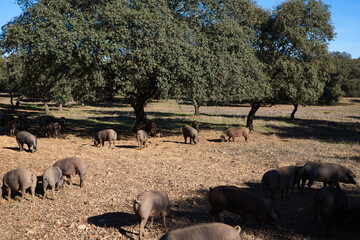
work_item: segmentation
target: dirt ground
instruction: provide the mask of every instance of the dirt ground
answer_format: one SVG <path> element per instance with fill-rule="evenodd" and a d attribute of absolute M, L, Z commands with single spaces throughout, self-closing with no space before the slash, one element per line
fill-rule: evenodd
<path fill-rule="evenodd" d="M 56 200 L 42 199 L 41 182 L 39 184 L 34 202 L 30 201 L 31 195 L 26 193 L 27 200 L 20 202 L 20 193 L 8 202 L 3 198 L 0 202 L 0 239 L 138 239 L 139 228 L 137 224 L 132 205 L 137 195 L 143 191 L 153 189 L 167 193 L 173 205 L 171 215 L 166 218 L 169 230 L 204 222 L 210 222 L 209 205 L 207 197 L 208 189 L 219 185 L 233 185 L 261 193 L 260 181 L 263 174 L 271 169 L 292 164 L 299 161 L 317 161 L 338 163 L 351 169 L 356 175 L 360 176 L 360 128 L 359 119 L 360 101 L 356 99 L 347 99 L 346 103 L 328 107 L 316 106 L 299 108 L 298 120 L 288 122 L 287 117 L 291 112 L 291 106 L 280 106 L 260 109 L 256 116 L 255 123 L 256 132 L 252 133 L 247 144 L 242 138 L 234 142 L 218 142 L 219 137 L 224 129 L 235 124 L 243 124 L 249 107 L 202 107 L 203 117 L 195 118 L 191 115 L 192 110 L 191 106 L 159 102 L 148 104 L 147 109 L 149 119 L 155 121 L 165 136 L 161 138 L 151 138 L 149 146 L 141 151 L 138 149 L 134 134 L 129 131 L 129 125 L 122 125 L 122 122 L 133 123 L 133 116 L 128 106 L 91 106 L 68 108 L 54 116 L 64 116 L 70 121 L 69 131 L 58 138 L 46 138 L 37 132 L 35 124 L 29 129 L 38 135 L 39 150 L 34 154 L 27 152 L 19 152 L 15 137 L 8 136 L 6 127 L 0 129 L 4 133 L 0 137 L 0 178 L 9 170 L 17 168 L 27 168 L 33 171 L 37 176 L 41 176 L 44 170 L 59 159 L 76 156 L 84 159 L 89 165 L 84 188 L 80 189 L 78 175 L 73 179 L 74 185 L 65 185 L 64 190 L 56 191 Z M 275 199 L 275 205 L 282 216 L 276 228 L 266 226 L 261 229 L 254 220 L 250 220 L 241 234 L 242 239 L 313 239 L 316 235 L 316 226 L 312 209 L 312 199 L 315 191 L 311 194 L 303 194 L 296 190 L 290 194 L 290 200 Z M 92 134 L 97 130 L 105 127 L 117 129 L 119 137 L 115 148 L 101 147 L 94 147 L 92 143 Z M 184 144 L 180 126 L 196 119 L 200 122 L 200 144 Z M 354 225 L 345 230 L 335 225 L 331 230 L 332 237 L 339 239 L 358 239 L 360 232 L 360 225 Z M 160 218 L 156 218 L 153 227 L 145 229 L 145 239 L 158 239 L 165 233 Z M 352 204 L 360 203 L 360 185 L 341 185 L 348 195 Z M 230 213 L 225 213 L 225 223 L 234 226 L 241 222 L 241 218 Z M 40 110 L 36 108 L 25 108 L 33 123 L 41 115 Z M 321 186 L 318 182 L 313 187 L 318 190 Z"/>

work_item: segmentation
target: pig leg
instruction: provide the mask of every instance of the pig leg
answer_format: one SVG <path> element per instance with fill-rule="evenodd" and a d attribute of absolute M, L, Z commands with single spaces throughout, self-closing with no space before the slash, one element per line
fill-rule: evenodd
<path fill-rule="evenodd" d="M 163 222 L 164 228 L 165 228 L 165 232 L 167 232 L 166 219 L 166 213 L 164 210 L 161 214 Z"/>
<path fill-rule="evenodd" d="M 80 180 L 80 187 L 82 188 L 84 185 L 85 175 L 80 173 L 79 172 Z"/>
<path fill-rule="evenodd" d="M 54 201 L 55 199 L 55 185 L 50 187 L 52 188 L 52 197 Z"/>
<path fill-rule="evenodd" d="M 104 145 L 104 143 L 103 139 L 100 139 L 100 144 L 103 148 Z"/>
<path fill-rule="evenodd" d="M 115 144 L 115 140 L 113 140 L 113 148 L 115 148 L 116 142 Z"/>
<path fill-rule="evenodd" d="M 185 145 L 187 142 L 187 137 L 184 136 L 185 141 Z"/>
<path fill-rule="evenodd" d="M 25 199 L 26 199 L 25 196 L 25 190 L 26 189 L 22 188 L 21 189 L 22 196 L 21 201 Z"/>
<path fill-rule="evenodd" d="M 146 223 L 147 219 L 141 219 L 140 226 L 139 240 L 140 238 L 141 240 L 144 235 L 144 227 Z"/>
<path fill-rule="evenodd" d="M 10 201 L 11 195 L 11 190 L 8 186 L 7 188 L 8 196 L 7 200 Z"/>
<path fill-rule="evenodd" d="M 212 222 L 215 222 L 215 217 L 214 216 L 215 214 L 213 210 L 211 208 L 210 213 L 210 214 Z"/>
<path fill-rule="evenodd" d="M 311 187 L 313 183 L 313 180 L 311 179 L 310 178 L 308 184 L 309 194 L 311 191 Z"/>
<path fill-rule="evenodd" d="M 148 228 L 152 227 L 154 221 L 154 217 L 150 217 L 150 221 L 148 225 Z"/>
<path fill-rule="evenodd" d="M 46 192 L 47 187 L 48 185 L 47 180 L 44 184 L 43 182 L 43 186 L 44 194 L 43 199 L 45 199 L 47 195 Z"/>
<path fill-rule="evenodd" d="M 334 185 L 335 185 L 337 189 L 338 188 L 341 189 L 338 181 L 336 181 L 331 184 Z"/>
<path fill-rule="evenodd" d="M 289 188 L 287 188 L 286 191 L 286 197 L 288 201 L 289 199 Z"/>
<path fill-rule="evenodd" d="M 302 180 L 301 187 L 301 191 L 303 191 L 306 181 L 306 180 L 304 177 Z"/>
<path fill-rule="evenodd" d="M 68 180 L 68 185 L 72 185 L 71 175 L 68 175 L 66 176 Z"/>
<path fill-rule="evenodd" d="M 30 190 L 31 188 L 32 199 L 32 203 L 34 201 L 35 193 L 35 187 L 31 187 Z"/>

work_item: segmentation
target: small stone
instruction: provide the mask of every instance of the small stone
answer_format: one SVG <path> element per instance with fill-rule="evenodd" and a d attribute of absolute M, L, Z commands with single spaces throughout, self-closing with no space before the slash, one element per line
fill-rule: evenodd
<path fill-rule="evenodd" d="M 34 229 L 28 229 L 27 228 L 26 233 L 31 234 L 35 234 L 37 230 L 33 228 Z"/>
<path fill-rule="evenodd" d="M 86 230 L 87 228 L 88 227 L 84 224 L 80 225 L 77 227 L 79 230 Z"/>
<path fill-rule="evenodd" d="M 58 220 L 54 223 L 57 225 L 61 225 L 62 224 L 61 221 Z"/>

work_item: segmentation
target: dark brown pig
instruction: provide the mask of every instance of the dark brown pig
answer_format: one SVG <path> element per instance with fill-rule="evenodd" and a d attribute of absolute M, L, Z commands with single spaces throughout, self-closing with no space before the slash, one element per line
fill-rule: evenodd
<path fill-rule="evenodd" d="M 10 126 L 10 135 L 13 136 L 18 132 L 21 131 L 27 131 L 28 129 L 28 123 L 22 120 L 19 119 L 15 119 L 11 121 Z"/>
<path fill-rule="evenodd" d="M 57 122 L 57 119 L 55 117 L 51 116 L 44 116 L 46 117 L 42 117 L 42 119 L 40 123 L 39 122 L 38 126 L 43 133 L 45 133 L 46 126 L 50 123 L 53 122 Z"/>
<path fill-rule="evenodd" d="M 136 136 L 139 147 L 140 151 L 144 145 L 145 148 L 148 142 L 148 134 L 147 132 L 143 130 L 140 130 L 138 131 Z"/>
<path fill-rule="evenodd" d="M 62 129 L 60 124 L 57 122 L 51 122 L 46 126 L 45 130 L 45 134 L 49 137 L 58 137 L 60 134 L 61 129 Z"/>
<path fill-rule="evenodd" d="M 24 150 L 23 145 L 26 143 L 29 149 L 32 153 L 36 152 L 38 148 L 37 145 L 37 140 L 35 136 L 30 133 L 26 131 L 21 131 L 16 134 L 16 140 L 19 146 L 21 152 L 22 151 Z"/>
<path fill-rule="evenodd" d="M 238 225 L 235 228 L 223 223 L 205 223 L 170 231 L 161 237 L 160 240 L 241 240 L 240 233 L 241 229 Z"/>
<path fill-rule="evenodd" d="M 61 132 L 65 132 L 67 126 L 67 122 L 65 118 L 66 117 L 61 117 L 58 121 L 58 122 L 61 126 Z"/>
<path fill-rule="evenodd" d="M 20 169 L 15 169 L 8 172 L 4 175 L 3 180 L 3 184 L 7 190 L 8 196 L 8 200 L 10 200 L 11 196 L 11 191 L 16 191 L 21 190 L 23 200 L 24 198 L 25 200 L 25 193 L 26 189 L 31 188 L 32 200 L 34 200 L 35 193 L 35 189 L 37 184 L 37 178 L 35 174 L 29 170 L 28 169 L 18 168 Z"/>
<path fill-rule="evenodd" d="M 227 129 L 220 137 L 222 141 L 230 141 L 232 137 L 233 141 L 235 141 L 235 137 L 239 137 L 244 136 L 246 142 L 249 137 L 250 129 L 246 127 L 232 127 L 228 129 Z"/>
<path fill-rule="evenodd" d="M 182 127 L 184 139 L 185 139 L 185 145 L 187 141 L 188 136 L 190 139 L 190 145 L 192 141 L 196 144 L 199 142 L 199 134 L 197 130 L 192 127 L 191 127 L 187 125 L 186 125 Z"/>
<path fill-rule="evenodd" d="M 318 181 L 323 182 L 324 188 L 328 184 L 331 186 L 335 186 L 340 188 L 339 182 L 347 183 L 356 184 L 355 178 L 356 178 L 355 174 L 349 169 L 338 164 L 331 163 L 309 162 L 304 165 L 301 171 L 302 187 L 303 190 L 306 180 L 309 180 L 308 184 L 309 192 L 314 181 Z"/>
<path fill-rule="evenodd" d="M 63 187 L 64 180 L 62 172 L 60 168 L 58 167 L 51 166 L 44 171 L 43 176 L 43 186 L 44 194 L 43 199 L 45 199 L 47 195 L 46 192 L 48 186 L 50 186 L 52 190 L 52 196 L 54 200 L 55 198 L 55 188 L 62 189 Z"/>
<path fill-rule="evenodd" d="M 313 207 L 315 214 L 317 225 L 318 234 L 320 234 L 321 227 L 325 225 L 327 235 L 329 235 L 329 228 L 333 223 L 337 222 L 342 224 L 346 221 L 348 212 L 349 212 L 348 205 L 348 198 L 344 191 L 338 188 L 330 187 L 326 187 L 319 190 L 314 196 L 313 203 Z"/>
<path fill-rule="evenodd" d="M 151 191 L 145 191 L 140 194 L 134 202 L 133 208 L 137 218 L 140 225 L 139 240 L 144 236 L 144 228 L 147 221 L 150 216 L 150 222 L 148 226 L 151 227 L 153 223 L 154 217 L 161 215 L 162 216 L 163 224 L 166 232 L 167 230 L 165 218 L 170 212 L 170 204 L 168 196 L 162 192 L 150 190 Z"/>
<path fill-rule="evenodd" d="M 261 181 L 263 194 L 267 198 L 270 191 L 271 200 L 275 199 L 274 198 L 274 195 L 276 191 L 280 191 L 281 193 L 281 197 L 283 200 L 284 191 L 285 191 L 287 199 L 289 199 L 288 194 L 289 190 L 291 190 L 294 184 L 297 183 L 300 176 L 300 171 L 298 170 L 300 169 L 295 166 L 286 166 L 288 167 L 284 167 L 273 170 L 267 171 L 263 176 Z"/>
<path fill-rule="evenodd" d="M 147 124 L 144 129 L 148 134 L 149 136 L 154 137 L 156 136 L 157 130 L 157 125 L 153 122 L 151 122 Z"/>
<path fill-rule="evenodd" d="M 96 146 L 101 145 L 99 146 L 104 146 L 104 141 L 109 141 L 109 148 L 111 147 L 111 143 L 113 143 L 113 147 L 115 147 L 116 142 L 117 138 L 117 133 L 112 129 L 104 129 L 106 130 L 102 130 L 97 133 L 94 140 L 94 145 Z"/>
<path fill-rule="evenodd" d="M 255 193 L 232 186 L 219 186 L 214 188 L 210 188 L 209 195 L 209 199 L 211 207 L 210 213 L 213 222 L 215 222 L 215 215 L 217 215 L 222 223 L 224 220 L 220 213 L 225 210 L 241 216 L 242 218 L 242 228 L 244 228 L 246 223 L 247 218 L 250 216 L 254 217 L 261 227 L 263 222 L 270 225 L 274 225 L 278 221 L 279 215 L 278 213 L 268 200 L 259 194 Z"/>
<path fill-rule="evenodd" d="M 75 175 L 78 174 L 80 178 L 80 187 L 83 187 L 86 173 L 88 166 L 88 165 L 83 159 L 76 157 L 72 157 L 63 159 L 57 161 L 53 166 L 58 167 L 61 169 L 63 176 L 65 176 L 68 178 L 69 184 L 72 184 L 71 177 L 71 175 Z"/>
<path fill-rule="evenodd" d="M 199 125 L 198 121 L 193 121 L 192 123 L 192 127 L 198 131 L 199 133 Z"/>

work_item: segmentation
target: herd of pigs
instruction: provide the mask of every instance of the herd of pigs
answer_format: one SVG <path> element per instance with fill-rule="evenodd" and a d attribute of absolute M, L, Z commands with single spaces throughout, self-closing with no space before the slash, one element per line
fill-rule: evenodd
<path fill-rule="evenodd" d="M 287 200 L 290 192 L 296 184 L 302 192 L 308 180 L 308 190 L 311 194 L 311 187 L 314 181 L 322 182 L 324 187 L 316 192 L 313 199 L 313 209 L 316 219 L 319 233 L 324 226 L 329 235 L 329 227 L 336 221 L 347 225 L 358 219 L 357 212 L 350 206 L 347 195 L 340 187 L 339 183 L 345 183 L 356 184 L 355 180 L 356 176 L 351 170 L 338 164 L 314 162 L 306 162 L 267 171 L 263 176 L 261 181 L 262 189 L 262 195 L 233 186 L 219 186 L 209 189 L 208 196 L 211 208 L 210 213 L 212 223 L 204 223 L 180 229 L 172 230 L 168 232 L 159 239 L 164 240 L 220 240 L 218 239 L 229 240 L 241 239 L 239 232 L 245 227 L 247 217 L 253 217 L 260 226 L 264 223 L 270 225 L 275 225 L 280 216 L 273 204 L 275 193 L 279 192 L 283 200 L 285 192 Z M 164 227 L 167 232 L 166 217 L 170 212 L 171 203 L 165 193 L 153 190 L 143 192 L 134 200 L 133 209 L 140 225 L 139 238 L 144 238 L 144 227 L 150 217 L 149 228 L 153 223 L 154 217 L 161 215 Z M 59 160 L 45 170 L 42 177 L 44 195 L 43 199 L 47 198 L 46 191 L 49 186 L 52 191 L 52 198 L 55 199 L 55 189 L 63 189 L 64 175 L 71 185 L 71 175 L 80 175 L 80 187 L 83 187 L 88 165 L 83 159 L 75 157 Z M 38 179 L 34 173 L 27 169 L 20 168 L 8 171 L 3 178 L 3 185 L 0 191 L 1 196 L 4 189 L 7 193 L 7 200 L 10 200 L 12 191 L 21 191 L 22 196 L 25 200 L 25 191 L 30 188 L 33 200 Z M 30 152 L 35 153 L 38 149 L 36 137 L 28 132 L 28 122 L 26 117 L 21 115 L 16 119 L 3 115 L 0 120 L 10 126 L 10 135 L 15 135 L 20 151 L 24 150 L 23 145 L 27 145 Z M 47 117 L 38 126 L 47 137 L 56 137 L 67 128 L 65 118 L 56 119 L 52 117 Z M 156 123 L 149 123 L 144 129 L 137 132 L 136 137 L 140 150 L 147 145 L 149 136 L 156 137 L 162 137 L 161 133 L 157 132 Z M 105 129 L 97 133 L 94 139 L 94 146 L 104 146 L 105 141 L 109 141 L 109 147 L 115 147 L 117 132 L 111 129 Z M 249 129 L 245 127 L 233 127 L 226 130 L 220 137 L 222 141 L 229 141 L 238 137 L 244 137 L 246 142 L 249 136 Z M 199 123 L 195 120 L 191 126 L 186 125 L 182 128 L 185 144 L 190 137 L 190 144 L 199 142 Z M 237 226 L 235 228 L 223 223 L 224 219 L 221 213 L 226 210 L 242 217 L 241 227 Z M 216 223 L 216 216 L 222 223 Z"/>

